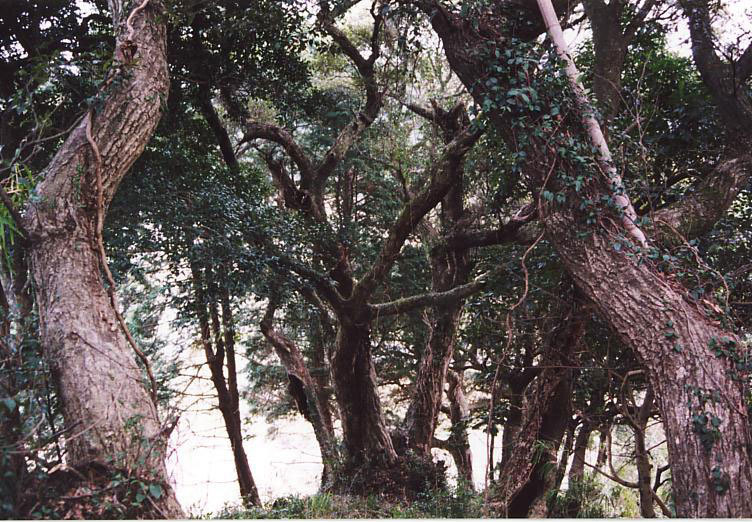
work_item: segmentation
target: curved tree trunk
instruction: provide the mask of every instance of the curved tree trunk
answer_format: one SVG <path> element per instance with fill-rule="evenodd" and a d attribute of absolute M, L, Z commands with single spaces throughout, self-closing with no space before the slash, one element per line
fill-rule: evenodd
<path fill-rule="evenodd" d="M 273 329 L 273 316 L 276 304 L 271 300 L 260 326 L 263 334 L 272 346 L 285 369 L 288 375 L 290 391 L 294 398 L 301 414 L 311 423 L 320 449 L 323 465 L 323 470 L 321 483 L 324 488 L 328 486 L 332 469 L 339 461 L 339 457 L 330 412 L 318 384 L 312 377 L 306 365 L 302 354 L 295 343 L 281 333 Z"/>
<path fill-rule="evenodd" d="M 627 346 L 633 349 L 647 369 L 665 425 L 672 470 L 674 494 L 678 516 L 750 516 L 752 512 L 752 468 L 750 427 L 741 383 L 734 378 L 736 351 L 742 345 L 733 333 L 721 327 L 712 317 L 710 307 L 692 300 L 683 287 L 647 264 L 616 251 L 605 233 L 581 235 L 581 220 L 576 207 L 561 206 L 551 210 L 543 219 L 547 237 L 558 253 L 566 269 L 585 296 L 594 302 L 599 313 Z M 481 80 L 487 72 L 481 48 L 503 49 L 508 46 L 505 19 L 494 13 L 479 31 L 448 11 L 436 12 L 434 4 L 421 6 L 433 14 L 432 25 L 442 39 L 451 67 L 481 105 L 487 93 Z M 730 176 L 724 176 L 729 185 L 701 196 L 717 202 L 708 215 L 695 215 L 693 205 L 677 206 L 679 229 L 699 227 L 716 220 L 739 189 L 737 181 L 747 179 L 748 164 L 739 161 L 726 163 L 721 170 L 731 168 Z M 524 173 L 529 185 L 539 191 L 546 174 L 537 170 L 555 160 L 541 155 L 548 149 L 528 150 L 539 159 L 530 162 Z M 541 18 L 528 14 L 529 25 L 522 34 L 532 37 L 541 32 Z M 494 115 L 494 123 L 504 136 L 509 123 L 500 115 Z M 635 231 L 622 222 L 616 234 Z M 602 194 L 609 195 L 608 187 L 601 187 Z"/>
<path fill-rule="evenodd" d="M 73 435 L 66 439 L 69 465 L 84 465 L 94 461 L 109 464 L 161 482 L 169 492 L 160 500 L 162 512 L 170 517 L 183 515 L 168 483 L 164 460 L 165 443 L 155 404 L 144 386 L 142 373 L 114 312 L 100 276 L 100 262 L 97 251 L 97 205 L 95 172 L 97 163 L 87 135 L 87 117 L 70 134 L 47 168 L 25 215 L 25 227 L 31 234 L 30 263 L 36 289 L 42 342 L 58 382 L 66 425 Z M 163 4 L 158 0 L 152 0 L 128 13 L 122 11 L 121 2 L 113 0 L 110 4 L 117 35 L 116 65 L 110 73 L 110 87 L 101 93 L 101 108 L 92 116 L 91 135 L 100 153 L 105 209 L 111 200 L 120 182 L 144 148 L 157 124 L 168 89 Z"/>

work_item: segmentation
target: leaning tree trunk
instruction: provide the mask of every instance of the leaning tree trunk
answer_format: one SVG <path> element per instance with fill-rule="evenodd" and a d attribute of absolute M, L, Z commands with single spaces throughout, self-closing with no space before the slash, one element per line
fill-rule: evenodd
<path fill-rule="evenodd" d="M 584 322 L 578 306 L 573 303 L 546 341 L 546 346 L 540 362 L 541 370 L 533 382 L 524 409 L 522 425 L 514 442 L 513 450 L 500 473 L 500 477 L 494 486 L 494 498 L 499 507 L 507 516 L 516 518 L 531 516 L 531 511 L 535 509 L 537 514 L 543 507 L 544 494 L 555 484 L 558 449 L 570 420 L 572 384 L 571 360 L 584 332 Z"/>
<path fill-rule="evenodd" d="M 622 217 L 592 233 L 583 234 L 586 227 L 578 205 L 550 205 L 542 220 L 548 238 L 573 280 L 625 345 L 633 349 L 647 370 L 666 429 L 677 515 L 687 517 L 752 516 L 752 468 L 750 427 L 742 385 L 736 368 L 741 349 L 739 338 L 712 318 L 712 305 L 694 301 L 680 284 L 651 265 L 614 248 L 614 238 L 630 234 L 634 243 L 641 243 L 637 230 Z M 471 24 L 446 10 L 437 12 L 434 4 L 418 2 L 424 10 L 433 14 L 432 25 L 442 39 L 450 65 L 480 105 L 489 94 L 483 79 L 489 73 L 482 49 L 502 50 L 510 45 L 505 18 L 494 12 L 476 31 Z M 747 161 L 731 161 L 720 166 L 716 173 L 727 172 L 725 177 L 709 176 L 723 184 L 711 192 L 697 194 L 697 198 L 706 198 L 710 212 L 706 215 L 697 215 L 694 197 L 663 215 L 678 222 L 674 228 L 693 230 L 717 219 L 738 191 L 738 180 L 746 179 Z M 543 143 L 534 142 L 539 146 L 526 148 L 530 161 L 522 171 L 529 186 L 538 192 L 547 174 L 540 169 L 559 161 Z M 500 114 L 492 114 L 492 119 L 502 136 L 515 146 L 508 119 Z M 540 33 L 540 18 L 528 17 L 531 24 L 519 33 L 523 38 L 531 38 Z M 598 180 L 594 197 L 611 196 L 610 186 Z"/>
<path fill-rule="evenodd" d="M 75 127 L 48 166 L 25 213 L 24 224 L 30 235 L 30 264 L 37 294 L 41 340 L 58 383 L 66 426 L 70 431 L 66 445 L 69 466 L 98 462 L 133 471 L 135 475 L 160 481 L 169 493 L 160 499 L 160 508 L 166 516 L 181 516 L 182 512 L 168 483 L 164 460 L 165 441 L 155 405 L 144 385 L 142 373 L 114 311 L 100 276 L 100 259 L 98 254 L 96 170 L 100 169 L 103 188 L 102 206 L 106 208 L 131 165 L 139 157 L 157 124 L 168 89 L 168 79 L 165 49 L 165 13 L 160 0 L 147 1 L 129 14 L 122 11 L 121 2 L 112 0 L 110 5 L 116 30 L 116 65 L 110 73 L 108 87 L 100 93 L 101 105 Z M 94 142 L 101 156 L 99 162 L 90 141 Z"/>
<path fill-rule="evenodd" d="M 288 375 L 290 393 L 293 397 L 300 412 L 304 417 L 311 424 L 320 449 L 323 465 L 321 484 L 324 489 L 328 487 L 331 477 L 332 468 L 339 463 L 339 456 L 331 416 L 326 402 L 327 398 L 309 371 L 302 354 L 297 345 L 287 337 L 273 328 L 273 318 L 277 303 L 271 298 L 266 313 L 260 324 L 261 332 L 273 348 Z"/>
<path fill-rule="evenodd" d="M 677 511 L 680 516 L 752 516 L 752 472 L 750 428 L 741 377 L 734 377 L 742 356 L 742 346 L 735 335 L 721 328 L 719 323 L 712 319 L 712 303 L 694 303 L 680 290 L 657 271 L 617 255 L 605 261 L 603 251 L 613 251 L 600 235 L 593 235 L 592 240 L 574 249 L 558 240 L 557 250 L 579 284 L 594 301 L 611 325 L 648 367 L 651 384 L 656 392 L 666 426 Z M 597 123 L 588 113 L 590 109 L 577 81 L 577 71 L 568 53 L 558 21 L 549 0 L 537 0 L 560 55 L 564 60 L 594 147 L 598 147 L 601 160 L 612 171 L 607 171 L 616 186 L 621 185 Z M 635 215 L 625 195 L 619 195 L 624 200 L 622 220 L 626 231 L 645 247 L 645 238 L 633 222 Z M 563 232 L 563 225 L 575 225 L 568 216 L 561 213 L 546 220 L 549 237 Z M 608 287 L 612 293 L 615 283 L 621 290 L 616 299 L 603 291 Z"/>

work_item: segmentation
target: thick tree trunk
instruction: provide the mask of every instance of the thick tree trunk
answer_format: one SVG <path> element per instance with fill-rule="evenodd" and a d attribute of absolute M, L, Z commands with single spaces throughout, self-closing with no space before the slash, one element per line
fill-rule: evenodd
<path fill-rule="evenodd" d="M 397 456 L 383 418 L 380 400 L 377 391 L 377 382 L 376 373 L 371 354 L 370 331 L 370 318 L 368 312 L 357 315 L 340 317 L 340 323 L 334 353 L 332 359 L 332 373 L 336 396 L 341 416 L 344 442 L 350 466 L 359 466 L 367 463 L 377 466 L 388 466 L 396 462 Z"/>
<path fill-rule="evenodd" d="M 447 371 L 454 353 L 455 338 L 464 305 L 464 300 L 458 300 L 445 306 L 437 306 L 432 309 L 429 337 L 420 359 L 414 394 L 405 419 L 409 446 L 419 454 L 429 458 L 442 400 Z M 432 283 L 432 292 L 444 292 L 468 282 L 471 266 L 466 250 L 435 252 L 431 257 Z M 445 213 L 453 215 L 455 219 L 449 219 L 444 228 L 449 228 L 462 214 L 462 194 L 461 183 L 457 183 L 444 200 Z"/>
<path fill-rule="evenodd" d="M 731 351 L 741 346 L 737 337 L 708 317 L 708 309 L 688 298 L 685 291 L 644 264 L 639 264 L 614 251 L 605 237 L 594 235 L 577 245 L 574 233 L 578 224 L 561 212 L 547 220 L 549 236 L 578 285 L 596 304 L 601 314 L 626 344 L 634 349 L 648 370 L 649 379 L 655 391 L 666 431 L 673 478 L 673 490 L 679 516 L 744 516 L 752 514 L 752 498 L 744 492 L 752 491 L 752 467 L 750 463 L 750 430 L 742 386 L 733 376 L 736 370 L 733 356 L 715 356 L 715 347 Z M 618 285 L 622 291 L 615 297 L 613 285 Z M 715 428 L 711 422 L 721 423 Z"/>
<path fill-rule="evenodd" d="M 431 308 L 428 340 L 421 354 L 413 396 L 404 423 L 407 433 L 409 447 L 424 459 L 431 459 L 431 449 L 438 420 L 448 368 L 454 355 L 455 339 L 464 305 L 462 298 L 445 305 L 436 305 Z M 430 254 L 432 292 L 445 292 L 467 283 L 472 269 L 468 248 L 434 248 Z M 457 180 L 442 201 L 440 216 L 441 231 L 446 237 L 455 230 L 464 216 L 464 163 L 459 161 L 452 164 L 452 176 Z M 433 118 L 442 131 L 444 144 L 448 144 L 467 126 L 467 116 L 463 105 L 459 104 L 448 112 L 435 105 L 431 114 L 422 114 Z M 454 375 L 454 382 L 449 388 L 454 394 L 450 399 L 453 409 L 452 427 L 462 429 L 462 406 L 458 401 L 464 402 L 464 397 L 458 375 Z M 454 435 L 454 444 L 460 444 L 452 454 L 460 470 L 466 473 L 469 468 L 465 459 L 470 448 L 461 441 L 463 431 Z M 423 241 L 430 242 L 436 239 L 437 231 L 428 224 L 423 223 Z"/>
<path fill-rule="evenodd" d="M 703 303 L 694 302 L 683 287 L 651 266 L 614 249 L 613 242 L 603 231 L 581 235 L 584 225 L 576 207 L 560 206 L 543 218 L 547 237 L 558 253 L 565 267 L 583 293 L 594 302 L 599 313 L 627 346 L 633 349 L 647 369 L 666 428 L 677 512 L 681 516 L 750 516 L 752 512 L 752 469 L 750 427 L 741 384 L 733 378 L 736 361 L 731 349 L 742 348 L 737 337 L 717 323 Z M 443 41 L 450 64 L 480 105 L 486 95 L 482 80 L 486 71 L 480 49 L 507 46 L 503 20 L 499 17 L 484 21 L 480 33 L 450 13 L 433 11 L 432 24 Z M 532 161 L 524 173 L 531 187 L 540 187 L 545 177 Z M 494 121 L 503 134 L 508 127 L 506 120 L 497 115 Z M 553 158 L 539 158 L 538 165 L 552 164 Z M 540 27 L 540 20 L 532 19 L 531 32 Z M 706 221 L 710 216 L 686 216 Z M 717 198 L 724 199 L 727 192 L 720 192 Z M 713 356 L 720 346 L 722 356 Z M 600 193 L 610 194 L 604 186 Z M 724 210 L 721 202 L 716 209 Z"/>
<path fill-rule="evenodd" d="M 181 511 L 168 484 L 164 461 L 165 443 L 155 405 L 144 386 L 142 373 L 117 319 L 102 283 L 97 248 L 96 156 L 87 138 L 88 118 L 84 118 L 70 134 L 48 167 L 25 214 L 25 227 L 31 234 L 30 259 L 37 296 L 42 343 L 57 379 L 67 428 L 72 430 L 66 444 L 69 465 L 83 465 L 95 461 L 130 470 L 137 475 L 160 481 L 169 492 L 159 501 L 166 516 L 181 516 Z M 138 158 L 157 124 L 168 87 L 163 6 L 159 0 L 151 0 L 142 8 L 124 14 L 120 2 L 111 2 L 117 37 L 116 58 L 118 65 L 110 73 L 110 83 L 119 85 L 104 92 L 101 109 L 92 116 L 91 135 L 100 153 L 105 209 L 131 165 Z"/>

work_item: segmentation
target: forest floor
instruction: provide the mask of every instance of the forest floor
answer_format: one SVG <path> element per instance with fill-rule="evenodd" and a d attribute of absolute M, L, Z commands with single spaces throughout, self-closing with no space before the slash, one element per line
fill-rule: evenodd
<path fill-rule="evenodd" d="M 482 514 L 482 496 L 470 490 L 458 487 L 450 491 L 430 493 L 413 501 L 395 501 L 374 495 L 366 497 L 335 495 L 328 493 L 321 493 L 306 497 L 291 496 L 279 498 L 266 506 L 247 509 L 237 506 L 228 505 L 219 512 L 206 514 L 199 518 L 214 519 L 316 519 L 411 518 L 480 518 Z"/>

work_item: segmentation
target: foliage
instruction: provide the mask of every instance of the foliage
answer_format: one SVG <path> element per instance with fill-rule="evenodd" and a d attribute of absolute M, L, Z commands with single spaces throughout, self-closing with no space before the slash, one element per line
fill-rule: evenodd
<path fill-rule="evenodd" d="M 428 492 L 409 503 L 375 495 L 365 496 L 345 496 L 322 493 L 303 498 L 294 496 L 279 498 L 269 505 L 261 508 L 245 509 L 229 506 L 217 513 L 206 514 L 207 518 L 236 519 L 289 519 L 298 518 L 302 519 L 317 518 L 339 519 L 350 518 L 480 518 L 482 514 L 481 506 L 482 498 L 467 487 L 459 485 L 451 491 Z"/>

